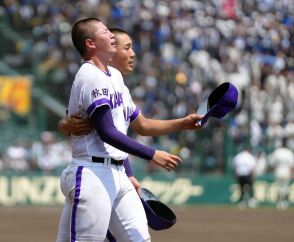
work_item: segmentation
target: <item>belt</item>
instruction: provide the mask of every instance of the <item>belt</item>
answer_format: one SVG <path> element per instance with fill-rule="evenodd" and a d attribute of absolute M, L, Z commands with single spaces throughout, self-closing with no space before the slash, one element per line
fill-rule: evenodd
<path fill-rule="evenodd" d="M 123 160 L 116 160 L 112 158 L 108 158 L 96 157 L 93 156 L 92 158 L 92 162 L 97 163 L 106 163 L 110 162 L 110 164 L 117 165 L 123 165 Z"/>

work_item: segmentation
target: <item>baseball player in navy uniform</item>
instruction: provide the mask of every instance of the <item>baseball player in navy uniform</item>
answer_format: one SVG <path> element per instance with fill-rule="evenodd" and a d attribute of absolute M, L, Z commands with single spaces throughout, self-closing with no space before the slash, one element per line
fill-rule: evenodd
<path fill-rule="evenodd" d="M 80 136 L 71 135 L 73 160 L 61 175 L 61 188 L 67 200 L 71 204 L 70 241 L 105 241 L 108 226 L 118 241 L 150 241 L 146 217 L 143 206 L 132 184 L 125 174 L 123 162 L 127 157 L 128 153 L 150 161 L 169 171 L 175 169 L 181 161 L 180 157 L 145 146 L 133 140 L 126 135 L 129 124 L 138 133 L 142 135 L 155 135 L 162 127 L 174 132 L 184 127 L 187 129 L 196 129 L 200 126 L 194 123 L 202 117 L 195 115 L 189 116 L 189 118 L 180 119 L 169 122 L 170 127 L 164 122 L 153 120 L 157 124 L 155 130 L 145 126 L 144 120 L 138 107 L 134 104 L 120 72 L 108 65 L 110 60 L 116 52 L 116 42 L 114 36 L 100 20 L 95 18 L 81 20 L 74 24 L 72 31 L 72 39 L 75 46 L 82 56 L 84 61 L 77 73 L 72 88 L 68 108 L 68 115 L 79 113 L 84 118 L 90 118 L 94 128 L 89 134 Z"/>

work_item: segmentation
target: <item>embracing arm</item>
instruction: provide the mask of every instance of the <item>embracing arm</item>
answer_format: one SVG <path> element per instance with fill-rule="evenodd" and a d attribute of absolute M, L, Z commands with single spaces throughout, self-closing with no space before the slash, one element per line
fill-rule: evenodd
<path fill-rule="evenodd" d="M 203 116 L 196 114 L 191 114 L 183 118 L 168 120 L 163 120 L 149 119 L 143 116 L 143 114 L 140 114 L 138 118 L 131 123 L 131 128 L 138 134 L 144 136 L 157 136 L 164 135 L 186 129 L 189 130 L 193 130 L 201 128 L 201 124 L 200 126 L 197 121 L 200 120 Z"/>
<path fill-rule="evenodd" d="M 125 170 L 125 172 L 133 185 L 139 195 L 141 191 L 141 185 L 134 175 L 133 176 L 133 172 L 128 158 L 124 160 L 124 165 L 123 163 Z"/>
<path fill-rule="evenodd" d="M 78 136 L 82 135 L 86 135 L 90 133 L 92 129 L 92 127 L 91 123 L 89 119 L 83 119 L 81 115 L 79 113 L 75 113 L 77 114 L 74 114 L 69 117 L 65 117 L 58 122 L 58 127 L 60 132 L 63 134 L 68 136 L 72 134 Z"/>
<path fill-rule="evenodd" d="M 61 133 L 65 135 L 72 135 L 70 134 L 79 135 L 84 135 L 90 133 L 92 129 L 91 123 L 89 119 L 82 119 L 81 115 L 77 113 L 78 114 L 74 114 L 70 116 L 72 117 L 66 117 L 60 120 L 58 124 L 58 127 Z M 133 172 L 128 158 L 124 160 L 124 165 L 125 171 L 130 180 L 138 193 L 140 193 L 141 187 L 140 183 L 138 181 L 133 174 Z"/>

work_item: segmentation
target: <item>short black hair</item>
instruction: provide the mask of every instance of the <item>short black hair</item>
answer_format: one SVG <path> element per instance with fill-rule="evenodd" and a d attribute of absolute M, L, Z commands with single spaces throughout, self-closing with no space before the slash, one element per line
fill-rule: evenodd
<path fill-rule="evenodd" d="M 120 28 L 109 28 L 110 32 L 114 34 L 117 42 L 118 44 L 119 39 L 115 36 L 121 34 L 124 34 L 128 36 L 130 35 L 124 30 Z"/>
<path fill-rule="evenodd" d="M 125 34 L 129 35 L 126 31 L 120 28 L 114 27 L 113 28 L 109 28 L 109 31 L 113 33 L 114 34 Z"/>
<path fill-rule="evenodd" d="M 91 38 L 93 38 L 93 30 L 92 26 L 88 23 L 93 22 L 101 22 L 101 20 L 97 18 L 86 18 L 78 21 L 74 24 L 71 33 L 72 41 L 75 47 L 83 58 L 84 54 L 85 54 L 85 40 Z"/>

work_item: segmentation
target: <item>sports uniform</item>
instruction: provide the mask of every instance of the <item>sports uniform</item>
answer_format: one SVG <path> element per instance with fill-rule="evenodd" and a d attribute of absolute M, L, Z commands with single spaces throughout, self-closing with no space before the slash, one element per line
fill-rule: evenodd
<path fill-rule="evenodd" d="M 145 146 L 126 136 L 128 127 L 132 122 L 132 127 L 139 135 L 159 135 L 183 129 L 197 129 L 201 127 L 194 123 L 202 117 L 196 114 L 192 114 L 182 119 L 163 121 L 145 119 L 133 102 L 128 89 L 124 84 L 120 71 L 108 66 L 110 58 L 114 57 L 115 41 L 114 36 L 100 20 L 96 18 L 81 19 L 72 27 L 72 42 L 85 61 L 77 73 L 71 92 L 68 117 L 75 113 L 82 114 L 86 121 L 90 116 L 92 126 L 96 130 L 89 129 L 86 124 L 77 134 L 83 136 L 72 136 L 73 161 L 63 172 L 61 178 L 61 188 L 66 198 L 65 206 L 61 215 L 57 242 L 74 241 L 104 241 L 108 227 L 117 240 L 121 242 L 128 241 L 138 242 L 143 241 L 150 241 L 146 217 L 143 206 L 134 186 L 128 178 L 124 171 L 132 175 L 127 164 L 123 168 L 122 163 L 129 153 L 146 160 L 151 160 L 159 166 L 168 171 L 174 170 L 181 161 L 181 157 Z M 134 53 L 127 38 L 127 42 L 114 59 L 123 70 L 125 74 L 132 70 Z M 162 225 L 158 229 L 165 229 Z"/>
<path fill-rule="evenodd" d="M 82 136 L 72 136 L 72 145 L 73 159 L 71 163 L 63 172 L 61 178 L 61 189 L 66 198 L 66 206 L 71 205 L 65 209 L 71 212 L 70 230 L 71 236 L 71 241 L 104 241 L 109 226 L 113 235 L 120 241 L 146 241 L 150 240 L 145 212 L 142 204 L 133 186 L 125 173 L 124 167 L 120 164 L 110 164 L 116 161 L 120 161 L 126 159 L 128 154 L 102 141 L 101 138 L 94 129 L 90 134 Z M 105 73 L 89 62 L 85 62 L 80 68 L 76 76 L 71 92 L 68 109 L 69 115 L 77 112 L 81 113 L 86 117 L 91 116 L 95 109 L 107 104 L 111 109 L 111 113 L 114 125 L 121 133 L 126 134 L 129 124 L 139 116 L 140 112 L 133 102 L 127 88 L 124 84 L 120 71 L 108 66 L 109 73 Z M 101 162 L 102 158 L 104 163 L 96 163 L 95 159 Z"/>
<path fill-rule="evenodd" d="M 278 209 L 287 209 L 289 205 L 289 201 L 288 197 L 289 193 L 289 188 L 291 180 L 292 174 L 292 170 L 294 166 L 294 156 L 293 151 L 285 146 L 284 147 L 280 147 L 275 150 L 274 151 L 270 156 L 269 159 L 270 164 L 274 169 L 274 175 L 276 179 L 275 181 L 277 186 L 277 203 L 276 205 Z"/>
<path fill-rule="evenodd" d="M 257 202 L 254 197 L 253 180 L 253 176 L 254 170 L 256 166 L 256 158 L 247 150 L 243 150 L 235 156 L 232 161 L 233 166 L 236 178 L 238 182 L 240 189 L 239 207 L 242 208 L 246 206 L 247 199 L 245 198 L 246 192 L 246 188 L 248 188 L 248 193 L 249 197 L 248 204 L 249 207 L 255 207 L 257 206 Z"/>

